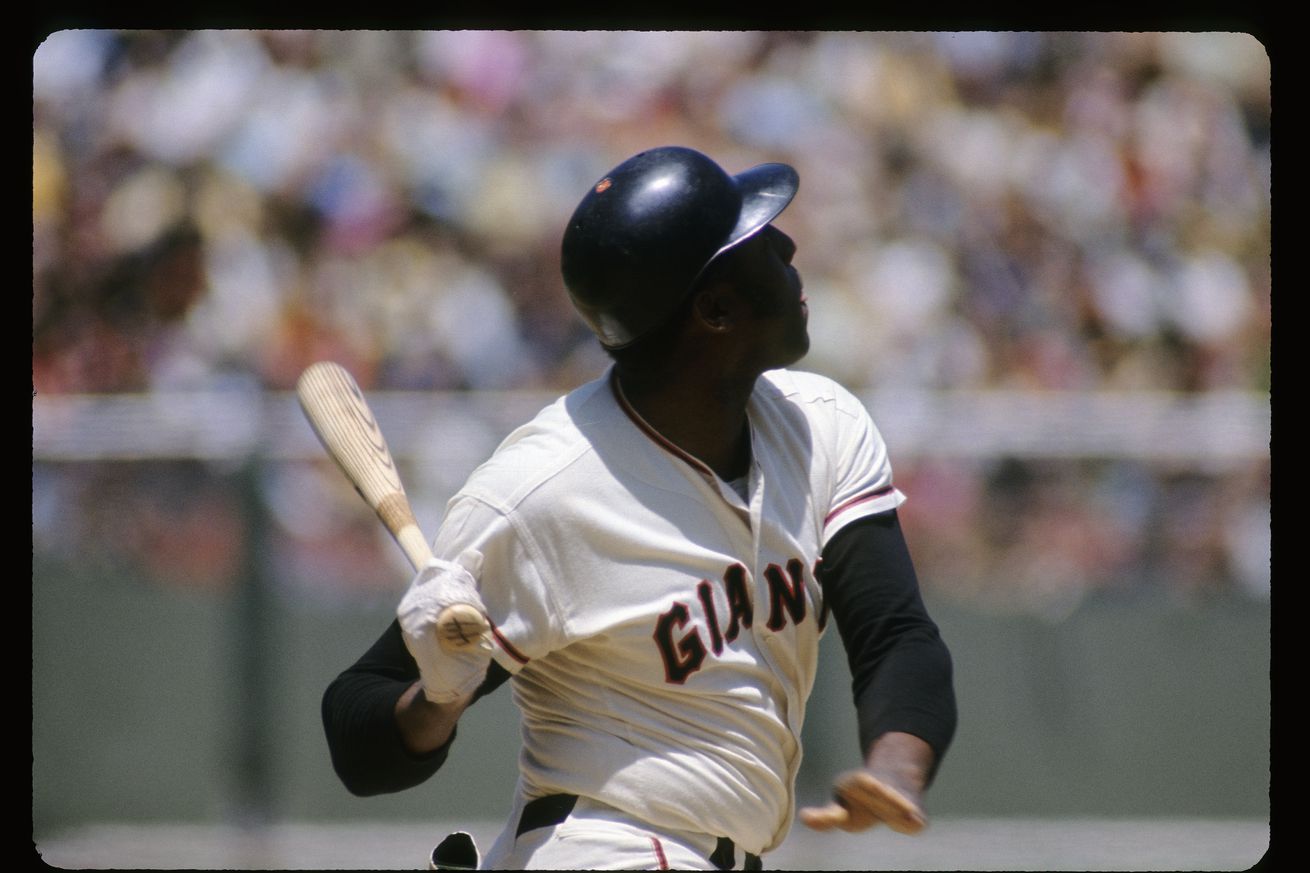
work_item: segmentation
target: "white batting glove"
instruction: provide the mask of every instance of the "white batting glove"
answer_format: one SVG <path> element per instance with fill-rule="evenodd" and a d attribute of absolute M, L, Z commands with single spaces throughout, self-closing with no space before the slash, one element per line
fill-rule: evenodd
<path fill-rule="evenodd" d="M 485 614 L 485 608 L 477 589 L 477 577 L 481 570 L 482 556 L 478 551 L 471 549 L 460 554 L 454 562 L 433 558 L 415 577 L 396 611 L 406 646 L 418 666 L 425 697 L 435 703 L 449 702 L 472 693 L 485 678 L 491 656 L 491 643 L 485 636 L 475 645 L 456 654 L 442 651 L 436 633 L 437 618 L 446 607 L 456 604 L 470 604 Z"/>

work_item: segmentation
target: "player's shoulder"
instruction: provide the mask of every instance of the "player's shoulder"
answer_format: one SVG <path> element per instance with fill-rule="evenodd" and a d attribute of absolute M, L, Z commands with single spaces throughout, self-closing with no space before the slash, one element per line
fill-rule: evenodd
<path fill-rule="evenodd" d="M 765 372 L 757 384 L 757 395 L 763 402 L 773 404 L 789 404 L 809 415 L 861 416 L 865 414 L 865 408 L 861 400 L 850 390 L 832 378 L 821 374 L 802 370 L 779 369 Z"/>
<path fill-rule="evenodd" d="M 461 490 L 462 494 L 473 497 L 506 511 L 515 508 L 530 495 L 574 473 L 580 462 L 593 452 L 592 439 L 587 432 L 590 423 L 601 417 L 607 404 L 608 393 L 604 379 L 596 379 L 558 398 L 543 408 L 532 418 L 516 428 L 504 439 L 490 457 L 475 469 Z"/>

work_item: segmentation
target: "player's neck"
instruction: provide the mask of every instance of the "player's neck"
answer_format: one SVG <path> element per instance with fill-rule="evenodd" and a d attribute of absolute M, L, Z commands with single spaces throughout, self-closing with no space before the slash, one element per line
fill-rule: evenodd
<path fill-rule="evenodd" d="M 754 382 L 715 380 L 711 378 L 679 378 L 669 373 L 656 378 L 646 378 L 620 369 L 614 373 L 624 398 L 649 426 L 680 449 L 701 461 L 722 478 L 729 480 L 742 475 L 750 468 L 750 444 L 746 409 Z"/>

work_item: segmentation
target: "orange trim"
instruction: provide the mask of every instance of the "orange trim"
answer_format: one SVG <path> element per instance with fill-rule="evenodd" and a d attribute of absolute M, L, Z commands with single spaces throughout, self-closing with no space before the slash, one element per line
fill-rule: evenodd
<path fill-rule="evenodd" d="M 495 624 L 488 619 L 493 637 L 495 640 L 508 655 L 521 664 L 526 664 L 531 660 L 527 656 L 523 654 L 507 639 L 503 636 Z"/>
<path fill-rule="evenodd" d="M 658 869 L 662 870 L 666 870 L 670 869 L 662 844 L 658 838 L 652 836 L 650 838 L 658 860 Z"/>
<path fill-rule="evenodd" d="M 827 515 L 824 520 L 824 526 L 831 522 L 836 516 L 857 505 L 888 495 L 894 491 L 894 487 L 889 485 L 874 492 L 856 497 L 849 500 L 842 504 Z"/>

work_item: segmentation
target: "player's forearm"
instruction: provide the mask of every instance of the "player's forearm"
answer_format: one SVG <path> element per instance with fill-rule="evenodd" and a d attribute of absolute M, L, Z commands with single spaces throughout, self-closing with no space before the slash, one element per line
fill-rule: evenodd
<path fill-rule="evenodd" d="M 427 755 L 446 745 L 451 741 L 459 718 L 475 697 L 472 693 L 450 702 L 438 703 L 430 701 L 424 696 L 421 683 L 415 681 L 397 701 L 395 707 L 395 716 L 405 750 L 416 756 Z"/>
<path fill-rule="evenodd" d="M 953 685 L 953 667 L 949 652 L 936 634 L 922 631 L 905 638 L 885 655 L 864 682 L 856 682 L 855 701 L 861 747 L 871 754 L 884 737 L 896 735 L 910 736 L 926 744 L 931 752 L 931 767 L 927 772 L 929 781 L 950 745 L 957 727 L 957 711 Z"/>
<path fill-rule="evenodd" d="M 821 580 L 851 666 L 861 748 L 869 752 L 877 739 L 891 732 L 914 735 L 931 745 L 934 767 L 940 762 L 954 734 L 957 719 L 951 656 L 920 597 L 916 575 L 894 511 L 860 520 L 838 534 L 825 550 Z"/>
<path fill-rule="evenodd" d="M 375 643 L 357 662 L 334 679 L 325 691 L 322 703 L 322 714 L 326 738 L 334 769 L 345 786 L 354 794 L 364 796 L 400 791 L 419 784 L 432 776 L 443 765 L 447 747 L 435 746 L 426 754 L 414 754 L 404 739 L 396 711 L 397 703 L 419 678 L 417 668 L 405 649 L 397 622 L 393 622 Z"/>
<path fill-rule="evenodd" d="M 349 791 L 357 796 L 368 796 L 405 790 L 430 778 L 444 764 L 447 748 L 439 747 L 424 755 L 415 754 L 407 748 L 395 712 L 396 702 L 405 692 L 411 680 L 398 680 L 357 671 L 348 671 L 330 684 L 323 698 L 323 718 L 327 743 L 335 772 Z"/>

